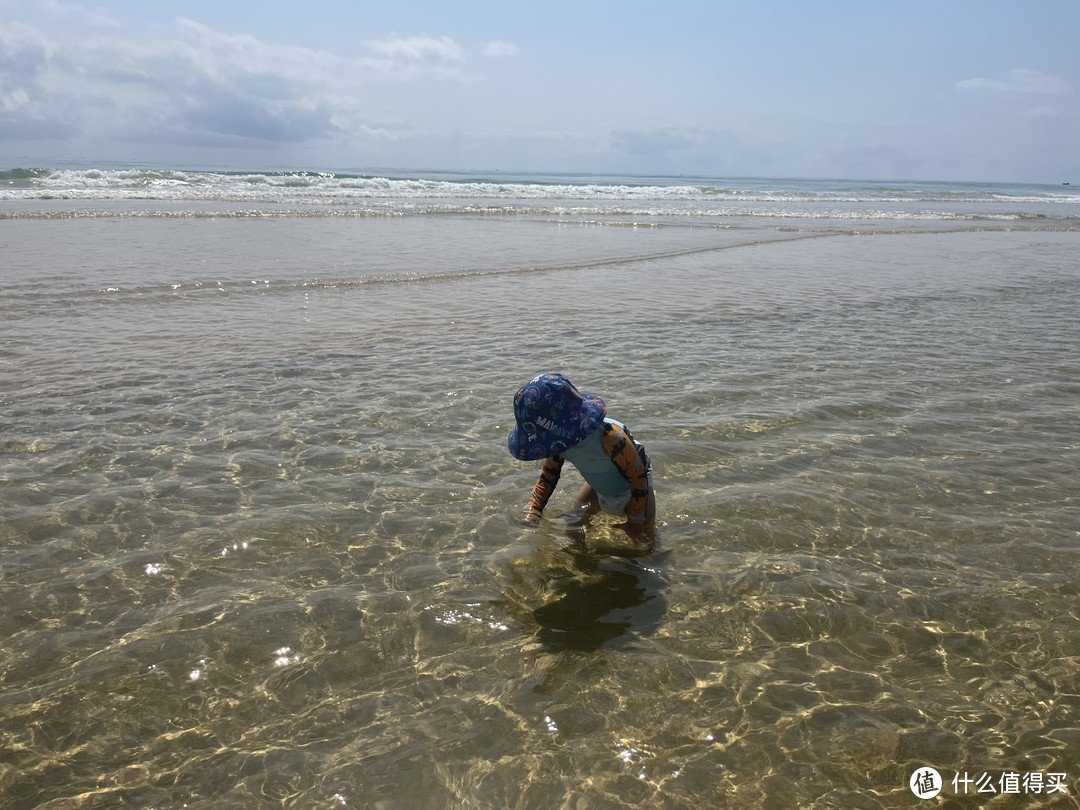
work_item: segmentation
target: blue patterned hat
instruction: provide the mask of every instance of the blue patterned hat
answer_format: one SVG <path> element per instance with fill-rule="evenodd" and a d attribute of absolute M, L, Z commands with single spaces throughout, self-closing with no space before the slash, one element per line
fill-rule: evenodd
<path fill-rule="evenodd" d="M 535 460 L 560 454 L 579 443 L 603 424 L 606 406 L 600 398 L 580 392 L 565 376 L 557 373 L 547 373 L 535 377 L 519 390 L 514 397 L 514 409 L 516 424 L 508 435 L 508 448 L 512 456 L 521 460 Z"/>

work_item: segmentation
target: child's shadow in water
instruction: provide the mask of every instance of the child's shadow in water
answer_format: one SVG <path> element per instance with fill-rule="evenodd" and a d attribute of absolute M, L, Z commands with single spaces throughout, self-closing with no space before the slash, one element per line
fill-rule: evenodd
<path fill-rule="evenodd" d="M 531 612 L 539 627 L 535 636 L 545 651 L 555 653 L 569 650 L 587 652 L 625 645 L 640 637 L 651 635 L 659 626 L 666 611 L 666 600 L 663 594 L 667 584 L 658 570 L 641 564 L 641 559 L 608 554 L 579 545 L 567 550 L 574 560 L 572 569 L 551 583 L 555 598 Z M 647 557 L 650 566 L 660 564 L 666 552 Z"/>

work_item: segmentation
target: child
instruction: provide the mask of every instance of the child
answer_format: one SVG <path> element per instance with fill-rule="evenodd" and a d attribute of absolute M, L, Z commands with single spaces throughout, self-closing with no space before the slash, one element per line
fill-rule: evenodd
<path fill-rule="evenodd" d="M 620 525 L 632 539 L 645 540 L 651 548 L 655 521 L 655 499 L 652 485 L 651 462 L 644 448 L 623 424 L 606 417 L 606 406 L 600 398 L 582 393 L 562 374 L 548 373 L 535 377 L 517 392 L 514 399 L 515 425 L 507 438 L 510 454 L 521 460 L 545 459 L 539 478 L 522 516 L 524 525 L 536 526 L 559 480 L 564 460 L 568 460 L 579 470 L 586 482 L 577 496 L 573 513 L 585 517 L 601 509 L 608 513 L 625 515 L 626 521 Z"/>

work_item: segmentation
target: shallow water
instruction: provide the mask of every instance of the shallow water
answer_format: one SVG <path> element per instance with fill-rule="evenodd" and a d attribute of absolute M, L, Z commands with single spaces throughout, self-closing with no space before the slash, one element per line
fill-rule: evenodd
<path fill-rule="evenodd" d="M 1080 238 L 1073 226 L 914 223 L 694 221 L 463 213 L 412 217 L 78 217 L 5 220 L 0 367 L 0 627 L 5 643 L 0 665 L 0 793 L 7 807 L 892 807 L 916 804 L 907 780 L 922 765 L 952 774 L 1066 774 L 1065 792 L 998 796 L 994 806 L 1077 805 L 1080 782 L 1080 642 L 1077 474 L 1080 469 Z M 599 517 L 578 537 L 557 516 L 576 488 L 570 472 L 535 532 L 515 522 L 538 469 L 505 453 L 513 390 L 540 370 L 560 370 L 605 401 L 647 446 L 656 466 L 662 550 L 634 558 L 613 523 Z"/>

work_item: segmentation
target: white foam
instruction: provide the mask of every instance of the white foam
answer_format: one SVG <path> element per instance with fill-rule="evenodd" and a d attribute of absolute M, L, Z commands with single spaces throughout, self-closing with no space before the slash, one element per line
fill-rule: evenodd
<path fill-rule="evenodd" d="M 67 169 L 13 175 L 0 190 L 0 201 L 29 203 L 41 202 L 140 203 L 112 214 L 145 214 L 145 203 L 240 204 L 282 215 L 383 214 L 543 214 L 579 216 L 706 217 L 761 217 L 825 219 L 959 219 L 970 218 L 1075 217 L 1080 194 L 1059 187 L 981 184 L 913 183 L 878 183 L 830 181 L 687 178 L 610 178 L 555 176 L 466 177 L 454 175 L 422 177 L 373 176 L 322 172 L 229 172 L 131 168 L 109 169 Z M 223 216 L 235 211 L 214 209 Z"/>

